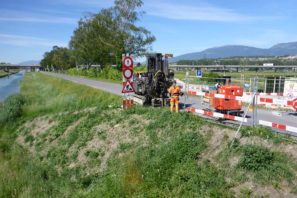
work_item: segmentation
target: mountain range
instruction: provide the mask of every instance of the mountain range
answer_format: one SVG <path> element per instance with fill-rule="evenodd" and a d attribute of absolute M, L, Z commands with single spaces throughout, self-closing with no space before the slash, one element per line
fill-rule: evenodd
<path fill-rule="evenodd" d="M 240 45 L 229 45 L 218 47 L 211 48 L 204 50 L 200 52 L 197 52 L 185 54 L 175 57 L 170 60 L 170 62 L 177 62 L 181 60 L 195 60 L 208 58 L 207 59 L 225 58 L 234 57 L 246 57 L 269 56 L 284 56 L 297 55 L 297 42 L 290 42 L 288 43 L 282 43 L 275 45 L 268 49 L 252 47 L 248 46 Z"/>

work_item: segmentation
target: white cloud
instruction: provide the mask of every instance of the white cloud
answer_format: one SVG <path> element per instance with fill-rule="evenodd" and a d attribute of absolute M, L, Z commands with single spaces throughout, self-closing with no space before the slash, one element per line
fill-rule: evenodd
<path fill-rule="evenodd" d="M 205 21 L 229 22 L 234 22 L 251 21 L 268 18 L 270 17 L 265 17 L 249 16 L 237 13 L 234 10 L 217 7 L 212 5 L 206 4 L 199 6 L 191 6 L 189 5 L 161 2 L 155 4 L 151 3 L 146 6 L 146 10 L 147 14 L 166 18 L 171 19 L 182 20 Z"/>
<path fill-rule="evenodd" d="M 55 41 L 41 38 L 28 36 L 19 35 L 5 34 L 0 34 L 0 43 L 9 45 L 18 46 L 23 46 L 27 47 L 34 46 L 42 46 L 51 47 L 55 45 L 62 46 L 67 46 L 67 43 L 59 41 Z"/>
<path fill-rule="evenodd" d="M 39 23 L 43 23 L 62 24 L 76 24 L 78 20 L 79 19 L 74 18 L 58 16 L 49 15 L 41 14 L 30 12 L 19 12 L 12 10 L 0 10 L 0 21 L 5 21 L 22 22 Z"/>

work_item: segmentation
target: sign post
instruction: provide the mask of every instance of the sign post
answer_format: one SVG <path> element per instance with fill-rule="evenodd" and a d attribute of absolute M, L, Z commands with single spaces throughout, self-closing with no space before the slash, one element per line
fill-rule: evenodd
<path fill-rule="evenodd" d="M 122 63 L 123 84 L 122 92 L 123 94 L 123 107 L 124 109 L 128 108 L 132 106 L 134 102 L 132 98 L 131 100 L 129 93 L 133 93 L 135 92 L 133 84 L 133 68 L 134 70 L 133 60 L 131 56 L 123 56 Z"/>

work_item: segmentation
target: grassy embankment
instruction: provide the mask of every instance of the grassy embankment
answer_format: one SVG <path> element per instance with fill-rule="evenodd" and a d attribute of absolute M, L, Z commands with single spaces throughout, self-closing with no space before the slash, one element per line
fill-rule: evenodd
<path fill-rule="evenodd" d="M 208 123 L 197 117 L 186 113 L 172 114 L 166 109 L 158 109 L 137 107 L 124 111 L 120 109 L 120 98 L 94 89 L 35 73 L 31 73 L 26 76 L 22 85 L 22 94 L 25 98 L 21 118 L 14 114 L 5 119 L 5 111 L 14 104 L 23 104 L 16 99 L 10 99 L 1 106 L 0 117 L 0 190 L 0 197 L 20 196 L 25 197 L 87 197 L 217 197 L 278 195 L 285 196 L 297 194 L 297 164 L 297 157 L 296 152 L 297 146 L 292 139 L 279 135 L 275 135 L 263 128 L 253 129 L 245 128 L 240 139 L 235 142 L 233 148 L 229 146 L 235 131 L 230 128 L 226 128 Z"/>
<path fill-rule="evenodd" d="M 2 70 L 0 70 L 0 78 L 3 77 L 13 74 L 20 72 L 18 71 L 20 70 L 10 70 L 10 72 L 9 73 Z"/>

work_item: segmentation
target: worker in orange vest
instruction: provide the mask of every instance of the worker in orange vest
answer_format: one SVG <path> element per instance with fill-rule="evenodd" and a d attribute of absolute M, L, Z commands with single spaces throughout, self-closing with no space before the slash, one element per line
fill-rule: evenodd
<path fill-rule="evenodd" d="M 180 111 L 179 110 L 179 96 L 182 95 L 181 89 L 180 86 L 177 86 L 176 81 L 175 82 L 174 80 L 172 85 L 168 90 L 169 96 L 171 97 L 170 102 L 170 111 L 173 112 L 174 110 L 174 106 L 175 104 L 176 112 Z"/>

